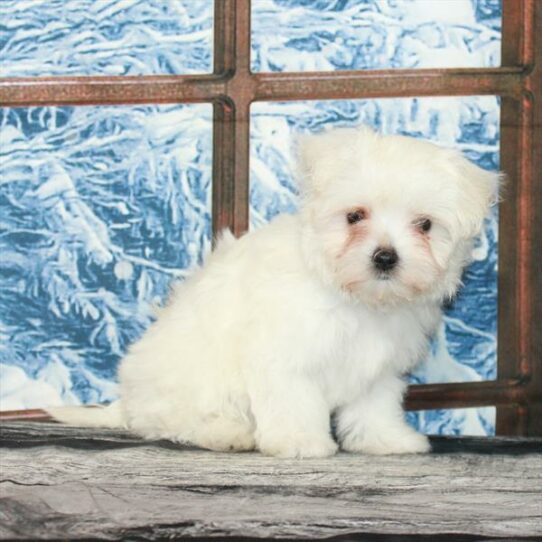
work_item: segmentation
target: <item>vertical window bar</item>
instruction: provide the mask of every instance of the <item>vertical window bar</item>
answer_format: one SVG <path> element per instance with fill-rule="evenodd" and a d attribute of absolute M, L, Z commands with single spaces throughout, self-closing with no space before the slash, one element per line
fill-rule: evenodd
<path fill-rule="evenodd" d="M 215 16 L 214 73 L 225 81 L 228 95 L 214 99 L 213 140 L 213 233 L 215 237 L 223 228 L 228 228 L 237 236 L 248 230 L 249 156 L 249 115 L 251 82 L 249 69 L 250 61 L 250 2 L 246 0 L 215 0 Z"/>
<path fill-rule="evenodd" d="M 507 176 L 503 201 L 500 207 L 499 234 L 499 249 L 498 352 L 498 379 L 519 378 L 522 382 L 529 378 L 531 358 L 528 351 L 531 306 L 529 288 L 529 265 L 530 250 L 526 243 L 527 227 L 530 202 L 530 187 L 532 183 L 531 152 L 533 130 L 532 121 L 532 97 L 524 87 L 519 98 L 501 97 L 501 167 Z M 532 1 L 503 0 L 502 66 L 521 66 L 528 71 L 533 58 L 532 26 L 534 22 L 533 5 Z M 519 403 L 498 406 L 496 429 L 497 435 L 522 435 L 527 433 L 528 410 L 524 398 L 520 397 Z M 505 332 L 507 339 L 503 340 Z"/>

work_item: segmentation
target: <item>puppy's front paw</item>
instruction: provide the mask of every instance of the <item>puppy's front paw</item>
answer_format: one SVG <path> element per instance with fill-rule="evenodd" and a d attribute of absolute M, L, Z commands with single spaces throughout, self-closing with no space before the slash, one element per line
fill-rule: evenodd
<path fill-rule="evenodd" d="M 356 453 L 363 453 L 375 455 L 400 454 L 417 453 L 428 453 L 431 449 L 429 440 L 426 436 L 409 429 L 391 434 L 367 434 L 361 437 L 353 435 L 348 435 L 341 444 L 341 448 L 346 451 Z"/>
<path fill-rule="evenodd" d="M 269 436 L 260 438 L 259 449 L 263 454 L 282 458 L 316 458 L 332 456 L 336 453 L 338 446 L 334 440 L 327 435 L 317 435 L 305 433 L 300 433 L 293 435 Z"/>

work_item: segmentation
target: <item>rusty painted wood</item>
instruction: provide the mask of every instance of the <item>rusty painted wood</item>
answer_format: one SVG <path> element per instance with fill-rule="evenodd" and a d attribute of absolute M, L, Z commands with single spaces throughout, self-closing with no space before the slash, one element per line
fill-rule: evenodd
<path fill-rule="evenodd" d="M 526 435 L 542 436 L 542 262 L 542 2 L 529 3 L 531 11 L 536 10 L 531 16 L 534 22 L 528 28 L 531 37 L 525 41 L 533 44 L 530 53 L 532 64 L 532 70 L 527 80 L 526 99 L 531 105 L 531 133 L 525 139 L 528 167 L 524 183 L 526 192 L 524 199 L 522 212 L 523 218 L 520 236 L 523 241 L 520 249 L 530 256 L 525 260 L 528 268 L 525 278 L 524 299 L 528 304 L 523 317 L 523 324 L 527 329 L 523 336 L 525 343 L 525 355 L 528 361 L 529 380 L 526 391 L 527 400 L 526 405 L 528 410 Z"/>
<path fill-rule="evenodd" d="M 357 99 L 381 97 L 483 95 L 519 96 L 523 87 L 524 71 L 521 67 L 504 68 L 402 70 L 347 71 L 339 72 L 263 73 L 242 76 L 227 70 L 219 75 L 181 76 L 168 75 L 148 76 L 40 77 L 32 78 L 0 78 L 0 106 L 11 107 L 19 106 L 72 105 L 119 105 L 149 103 L 183 103 L 208 102 L 227 97 L 235 101 L 241 92 L 247 101 L 273 101 L 319 99 Z"/>
<path fill-rule="evenodd" d="M 223 229 L 230 228 L 233 232 L 236 213 L 236 190 L 235 167 L 236 161 L 234 132 L 235 114 L 235 104 L 227 98 L 214 101 L 213 108 L 213 156 L 212 160 L 213 168 L 212 177 L 213 181 L 212 190 L 212 216 L 213 242 Z M 233 76 L 236 68 L 235 45 L 236 22 L 235 15 L 235 4 L 230 0 L 223 2 L 215 3 L 214 20 L 214 59 L 213 66 L 215 74 L 224 80 Z M 219 93 L 225 98 L 225 84 Z"/>
<path fill-rule="evenodd" d="M 522 400 L 524 393 L 522 380 L 502 379 L 493 381 L 450 383 L 441 383 L 410 386 L 405 401 L 405 409 L 410 410 L 424 410 L 454 408 L 462 408 L 508 404 L 516 404 Z"/>
<path fill-rule="evenodd" d="M 496 405 L 519 404 L 523 399 L 524 392 L 523 387 L 523 382 L 518 380 L 498 380 L 492 381 L 430 384 L 410 386 L 405 401 L 405 409 L 410 410 L 427 410 L 439 408 L 459 408 Z M 41 409 L 30 410 L 8 411 L 0 412 L 0 420 L 36 420 L 45 421 L 50 420 L 49 416 Z"/>
<path fill-rule="evenodd" d="M 228 228 L 237 236 L 248 230 L 249 216 L 249 142 L 250 127 L 248 104 L 238 104 L 228 101 L 223 101 L 214 104 L 213 150 L 213 235 L 218 235 L 224 228 Z"/>
<path fill-rule="evenodd" d="M 520 67 L 508 67 L 504 68 L 391 70 L 369 71 L 351 71 L 288 73 L 265 73 L 255 74 L 256 88 L 254 92 L 255 100 L 282 100 L 375 98 L 424 96 L 493 95 L 516 96 L 521 92 L 524 69 Z"/>
<path fill-rule="evenodd" d="M 229 0 L 216 6 L 215 20 L 214 68 L 217 76 L 223 74 L 224 88 L 221 96 L 214 99 L 213 140 L 213 222 L 213 234 L 215 238 L 223 229 L 228 228 L 237 236 L 248 230 L 249 216 L 249 172 L 250 100 L 245 94 L 250 91 L 250 85 L 236 85 L 236 81 L 240 78 L 244 81 L 251 77 L 249 71 L 250 59 L 250 3 Z"/>
<path fill-rule="evenodd" d="M 33 106 L 98 105 L 122 105 L 152 103 L 181 103 L 208 102 L 225 92 L 224 78 L 213 75 L 188 76 L 159 75 L 161 76 L 104 76 L 9 78 L 0 78 L 0 106 L 6 107 Z"/>
<path fill-rule="evenodd" d="M 0 411 L 0 418 L 3 422 L 8 421 L 51 421 L 51 417 L 42 409 L 27 409 L 25 410 L 12 410 Z"/>
<path fill-rule="evenodd" d="M 497 435 L 542 434 L 542 363 L 541 346 L 542 336 L 538 330 L 540 320 L 534 314 L 541 315 L 542 289 L 540 266 L 536 255 L 542 253 L 542 242 L 538 233 L 542 228 L 542 223 L 539 210 L 542 205 L 539 171 L 542 166 L 540 151 L 542 120 L 540 113 L 542 106 L 542 86 L 541 82 L 542 54 L 542 7 L 541 2 L 505 0 L 503 7 L 503 63 L 512 66 L 525 66 L 528 71 L 521 94 L 517 97 L 503 97 L 501 104 L 501 167 L 507 176 L 503 200 L 500 207 L 499 236 L 499 310 L 498 377 L 504 379 L 519 379 L 524 383 L 522 396 L 514 403 L 497 407 Z"/>

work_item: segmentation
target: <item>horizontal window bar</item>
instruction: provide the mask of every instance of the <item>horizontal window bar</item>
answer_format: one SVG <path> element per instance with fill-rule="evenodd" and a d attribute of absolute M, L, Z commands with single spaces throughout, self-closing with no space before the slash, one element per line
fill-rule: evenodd
<path fill-rule="evenodd" d="M 114 105 L 178 103 L 211 102 L 224 93 L 225 87 L 223 79 L 213 75 L 201 76 L 177 76 L 105 77 L 101 76 L 93 77 L 9 78 L 0 79 L 0 106 L 78 105 Z"/>
<path fill-rule="evenodd" d="M 27 410 L 22 410 L 0 411 L 0 421 L 52 421 L 52 419 L 44 410 L 38 409 L 29 409 Z"/>
<path fill-rule="evenodd" d="M 447 95 L 445 96 L 484 94 L 515 96 L 520 95 L 523 85 L 524 68 L 519 67 L 507 67 L 503 68 L 469 69 L 440 69 L 359 71 L 284 73 L 264 73 L 251 76 L 256 80 L 255 100 L 289 100 L 359 98 L 427 96 Z"/>
<path fill-rule="evenodd" d="M 426 410 L 469 407 L 519 404 L 526 400 L 525 387 L 525 382 L 515 379 L 505 380 L 453 383 L 441 383 L 410 386 L 405 400 L 405 409 L 410 410 Z"/>
<path fill-rule="evenodd" d="M 522 403 L 525 399 L 525 383 L 519 380 L 510 379 L 510 380 L 433 384 L 410 386 L 405 401 L 406 410 L 425 410 L 482 406 L 509 405 Z M 0 420 L 6 421 L 11 420 L 26 420 L 43 421 L 52 420 L 44 410 L 38 409 L 25 410 L 0 411 Z M 90 406 L 86 408 L 94 408 Z"/>
<path fill-rule="evenodd" d="M 243 72 L 222 75 L 192 76 L 90 77 L 0 78 L 0 106 L 125 104 L 146 103 L 206 102 L 224 99 L 235 101 L 239 98 L 250 101 L 363 98 L 444 95 L 469 95 L 492 94 L 504 96 L 518 96 L 522 93 L 524 67 L 505 67 L 480 69 L 391 70 L 334 72 L 250 74 Z"/>

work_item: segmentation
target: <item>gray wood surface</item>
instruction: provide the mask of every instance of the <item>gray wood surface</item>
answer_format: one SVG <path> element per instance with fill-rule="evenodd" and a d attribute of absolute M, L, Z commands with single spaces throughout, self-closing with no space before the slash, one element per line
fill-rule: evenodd
<path fill-rule="evenodd" d="M 72 428 L 55 424 L 10 422 L 0 425 L 0 539 L 155 539 L 167 537 L 270 537 L 315 539 L 336 536 L 371 534 L 398 535 L 420 534 L 435 535 L 479 535 L 484 541 L 502 536 L 511 541 L 529 537 L 542 540 L 542 442 L 531 440 L 434 440 L 435 453 L 429 455 L 374 457 L 345 454 L 322 460 L 277 460 L 254 453 L 236 454 L 214 453 L 161 442 L 145 442 L 121 431 Z"/>

